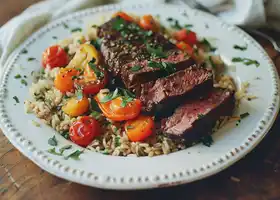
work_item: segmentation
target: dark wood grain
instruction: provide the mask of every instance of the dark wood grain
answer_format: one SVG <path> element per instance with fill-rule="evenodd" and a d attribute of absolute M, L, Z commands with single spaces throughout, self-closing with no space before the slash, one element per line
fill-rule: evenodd
<path fill-rule="evenodd" d="M 63 180 L 53 176 L 43 171 L 26 158 L 12 146 L 0 131 L 0 199 L 7 200 L 52 200 L 56 199 L 61 200 L 75 200 L 79 199 L 88 200 L 153 200 L 158 199 L 187 200 L 280 200 L 280 118 L 276 122 L 268 135 L 255 150 L 236 164 L 222 172 L 216 175 L 201 181 L 185 185 L 169 188 L 139 191 L 115 191 L 103 190 L 80 185 Z M 6 22 L 8 19 L 22 11 L 24 8 L 39 0 L 2 0 L 0 7 L 0 24 Z M 266 41 L 256 38 L 264 47 L 274 61 L 280 72 L 280 59 L 279 54 L 273 50 L 272 46 Z"/>

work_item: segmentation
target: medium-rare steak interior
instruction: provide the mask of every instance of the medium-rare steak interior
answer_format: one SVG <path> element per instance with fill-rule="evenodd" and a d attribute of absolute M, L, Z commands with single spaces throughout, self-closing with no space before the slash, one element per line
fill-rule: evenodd
<path fill-rule="evenodd" d="M 234 94 L 226 90 L 220 89 L 214 89 L 208 95 L 201 99 L 190 100 L 185 102 L 185 103 L 176 109 L 173 115 L 161 121 L 161 128 L 162 132 L 172 138 L 184 139 L 187 142 L 191 142 L 211 133 L 213 127 L 218 119 L 223 116 L 231 116 L 233 112 L 235 105 L 235 101 Z"/>
<path fill-rule="evenodd" d="M 184 70 L 179 71 L 166 77 L 157 79 L 156 81 L 152 81 L 141 85 L 140 87 L 140 91 L 136 93 L 143 105 L 143 110 L 148 112 L 157 110 L 156 107 L 159 106 L 161 110 L 168 110 L 176 107 L 184 100 L 189 97 L 198 97 L 205 93 L 211 90 L 213 86 L 213 76 L 212 71 L 195 65 L 191 67 Z"/>

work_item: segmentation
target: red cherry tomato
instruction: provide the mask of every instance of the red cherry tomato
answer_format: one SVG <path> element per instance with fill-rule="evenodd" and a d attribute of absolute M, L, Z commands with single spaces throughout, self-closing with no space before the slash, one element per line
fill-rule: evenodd
<path fill-rule="evenodd" d="M 139 23 L 140 25 L 143 29 L 148 30 L 157 31 L 158 28 L 156 23 L 153 17 L 151 16 L 153 15 L 146 15 L 142 16 Z"/>
<path fill-rule="evenodd" d="M 48 67 L 53 68 L 58 67 L 62 67 L 66 66 L 69 62 L 69 58 L 67 54 L 63 48 L 57 45 L 53 45 L 55 46 L 51 46 L 44 51 L 42 57 L 42 64 L 44 68 Z"/>
<path fill-rule="evenodd" d="M 197 43 L 197 37 L 195 32 L 189 30 L 183 29 L 174 33 L 174 36 L 177 41 L 183 41 L 192 46 Z"/>
<path fill-rule="evenodd" d="M 192 47 L 188 44 L 182 41 L 179 42 L 175 45 L 180 49 L 187 52 L 189 55 L 192 55 L 194 50 L 193 47 Z"/>
<path fill-rule="evenodd" d="M 85 147 L 91 143 L 95 137 L 99 136 L 101 134 L 100 129 L 99 123 L 93 118 L 89 116 L 84 116 L 82 117 L 71 125 L 69 132 L 70 138 L 73 142 L 83 147 Z"/>
<path fill-rule="evenodd" d="M 98 70 L 102 73 L 102 76 L 99 78 L 98 79 L 94 71 L 87 65 L 85 68 L 83 76 L 83 79 L 80 79 L 76 80 L 76 84 L 80 86 L 83 90 L 83 93 L 86 94 L 96 94 L 102 89 L 105 87 L 108 81 L 108 75 L 106 71 L 107 70 L 101 69 L 101 68 L 97 66 Z"/>

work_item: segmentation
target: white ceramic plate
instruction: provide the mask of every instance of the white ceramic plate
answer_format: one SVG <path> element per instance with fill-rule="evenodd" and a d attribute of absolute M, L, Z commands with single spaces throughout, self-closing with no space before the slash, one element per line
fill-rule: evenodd
<path fill-rule="evenodd" d="M 32 36 L 12 54 L 5 67 L 5 71 L 1 78 L 0 105 L 1 128 L 12 143 L 25 155 L 42 168 L 55 175 L 79 183 L 102 188 L 123 189 L 137 189 L 161 187 L 191 182 L 214 174 L 228 167 L 252 150 L 262 139 L 273 124 L 279 108 L 278 77 L 276 70 L 272 62 L 261 46 L 245 33 L 236 27 L 225 24 L 218 19 L 202 12 L 184 8 L 169 6 L 137 5 L 122 7 L 117 4 L 85 10 L 71 15 L 47 25 Z M 234 78 L 238 85 L 245 80 L 251 83 L 249 92 L 259 97 L 251 102 L 243 101 L 238 113 L 250 112 L 250 116 L 246 118 L 236 128 L 235 123 L 227 125 L 213 135 L 214 143 L 210 148 L 199 144 L 185 150 L 157 157 L 117 157 L 104 155 L 86 150 L 79 161 L 71 160 L 66 160 L 61 157 L 49 154 L 45 151 L 50 148 L 47 141 L 54 134 L 54 130 L 44 125 L 40 128 L 33 126 L 31 120 L 36 120 L 35 115 L 25 114 L 23 107 L 24 100 L 29 98 L 28 87 L 22 85 L 19 80 L 13 78 L 17 73 L 29 76 L 28 85 L 29 87 L 31 83 L 30 71 L 37 70 L 41 67 L 38 61 L 27 62 L 27 57 L 34 57 L 40 60 L 43 50 L 55 42 L 53 35 L 61 39 L 70 36 L 70 28 L 83 27 L 89 22 L 97 21 L 102 16 L 110 14 L 120 9 L 138 14 L 150 13 L 154 15 L 159 14 L 163 23 L 166 18 L 171 16 L 179 20 L 181 24 L 194 24 L 193 30 L 203 37 L 216 37 L 215 45 L 226 63 L 231 64 L 232 57 L 244 57 L 258 60 L 260 64 L 258 68 L 253 65 L 247 66 L 239 63 L 235 64 L 237 70 L 228 70 Z M 248 51 L 239 51 L 232 48 L 234 44 L 243 45 L 248 43 Z M 58 135 L 59 146 L 71 143 Z M 16 105 L 13 96 L 18 96 L 20 103 Z M 25 48 L 29 51 L 26 55 L 19 53 Z M 69 29 L 64 28 L 63 23 L 69 24 Z M 75 145 L 75 149 L 81 149 Z M 260 80 L 255 79 L 260 76 Z"/>

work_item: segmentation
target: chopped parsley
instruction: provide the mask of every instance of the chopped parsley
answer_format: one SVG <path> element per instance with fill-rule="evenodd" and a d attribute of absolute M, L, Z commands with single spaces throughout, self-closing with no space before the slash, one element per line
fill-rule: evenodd
<path fill-rule="evenodd" d="M 135 99 L 135 95 L 129 91 L 125 89 L 121 88 L 116 88 L 114 92 L 113 93 L 111 92 L 104 97 L 105 98 L 98 100 L 102 103 L 105 103 L 114 99 L 118 97 L 122 97 L 122 100 L 121 107 L 125 107 L 128 103 L 133 101 Z"/>
<path fill-rule="evenodd" d="M 96 119 L 97 120 L 102 116 L 101 113 L 93 110 L 90 115 Z"/>
<path fill-rule="evenodd" d="M 18 74 L 13 77 L 16 79 L 18 79 L 22 77 L 20 76 L 22 75 Z"/>
<path fill-rule="evenodd" d="M 200 42 L 201 44 L 205 46 L 208 50 L 212 52 L 212 51 L 216 51 L 217 48 L 212 46 L 210 42 L 205 38 L 201 41 Z"/>
<path fill-rule="evenodd" d="M 176 70 L 175 65 L 171 63 L 165 62 L 159 62 L 149 61 L 148 64 L 149 67 L 162 69 L 163 70 L 167 72 L 167 74 L 171 74 L 175 72 Z"/>
<path fill-rule="evenodd" d="M 65 29 L 68 29 L 70 27 L 65 23 L 63 22 L 62 24 Z"/>
<path fill-rule="evenodd" d="M 27 86 L 27 81 L 23 79 L 21 79 L 21 84 L 22 84 L 26 86 Z"/>
<path fill-rule="evenodd" d="M 138 65 L 136 65 L 132 67 L 131 66 L 130 71 L 135 72 L 136 72 L 142 69 L 142 66 Z"/>
<path fill-rule="evenodd" d="M 202 114 L 198 114 L 197 117 L 199 119 L 203 118 L 204 115 Z"/>
<path fill-rule="evenodd" d="M 183 26 L 187 29 L 192 28 L 194 26 L 191 24 L 186 24 Z"/>
<path fill-rule="evenodd" d="M 28 53 L 27 49 L 23 48 L 25 49 L 21 49 L 23 50 L 19 53 L 23 54 L 27 54 Z"/>
<path fill-rule="evenodd" d="M 58 143 L 56 138 L 55 135 L 54 136 L 48 139 L 48 144 L 52 146 L 57 146 Z"/>
<path fill-rule="evenodd" d="M 100 79 L 104 77 L 104 73 L 100 70 L 98 69 L 94 62 L 95 62 L 95 59 L 92 60 L 88 63 L 90 68 L 93 70 L 96 75 L 98 79 Z"/>
<path fill-rule="evenodd" d="M 257 67 L 261 66 L 260 65 L 260 63 L 256 60 L 254 60 L 246 58 L 234 57 L 233 59 L 232 57 L 232 62 L 241 62 L 246 65 L 248 66 L 249 65 L 255 65 Z"/>
<path fill-rule="evenodd" d="M 72 76 L 72 80 L 74 80 L 78 79 L 78 76 Z"/>
<path fill-rule="evenodd" d="M 84 151 L 77 150 L 75 151 L 69 155 L 64 158 L 67 160 L 70 158 L 74 159 L 75 160 L 79 160 L 80 158 L 79 157 L 83 152 Z"/>
<path fill-rule="evenodd" d="M 98 105 L 98 104 L 95 99 L 92 98 L 91 101 L 91 110 L 98 111 L 98 112 L 101 111 Z"/>
<path fill-rule="evenodd" d="M 36 58 L 30 57 L 27 59 L 30 63 L 30 61 L 36 60 Z"/>
<path fill-rule="evenodd" d="M 67 150 L 71 149 L 72 147 L 72 145 L 66 145 L 62 147 L 59 149 L 60 154 L 63 155 L 64 151 Z"/>
<path fill-rule="evenodd" d="M 249 116 L 250 115 L 247 111 L 246 113 L 240 114 L 240 119 L 243 119 Z"/>
<path fill-rule="evenodd" d="M 213 61 L 211 56 L 209 56 L 209 61 L 213 69 L 216 69 L 217 67 L 215 63 Z"/>
<path fill-rule="evenodd" d="M 40 127 L 41 126 L 40 123 L 36 122 L 37 121 L 32 120 L 32 124 L 37 127 Z"/>
<path fill-rule="evenodd" d="M 213 143 L 214 142 L 212 136 L 210 135 L 208 135 L 203 137 L 202 136 L 201 141 L 203 144 L 204 145 L 208 147 L 210 147 Z"/>
<path fill-rule="evenodd" d="M 233 48 L 239 50 L 243 51 L 247 50 L 248 45 L 247 44 L 244 46 L 234 45 Z"/>
<path fill-rule="evenodd" d="M 93 28 L 97 28 L 98 26 L 94 24 L 95 25 L 90 26 Z"/>
<path fill-rule="evenodd" d="M 69 139 L 70 139 L 69 133 L 70 132 L 66 131 L 62 133 L 61 132 L 62 137 L 63 137 L 68 140 Z"/>
<path fill-rule="evenodd" d="M 70 31 L 72 32 L 81 32 L 83 30 L 80 28 L 75 28 Z"/>
<path fill-rule="evenodd" d="M 56 36 L 52 36 L 53 39 L 58 39 L 58 37 Z"/>
<path fill-rule="evenodd" d="M 17 102 L 15 103 L 20 103 L 20 102 L 17 96 L 14 96 L 13 99 Z"/>
<path fill-rule="evenodd" d="M 109 153 L 108 149 L 105 149 L 105 150 L 101 152 L 101 153 L 105 155 L 109 155 Z"/>
<path fill-rule="evenodd" d="M 114 19 L 116 20 L 113 22 L 113 27 L 112 25 L 113 29 L 114 29 L 118 31 L 122 30 L 122 28 L 123 30 L 126 24 L 126 21 L 122 18 L 118 16 Z"/>
<path fill-rule="evenodd" d="M 119 93 L 119 91 L 117 87 L 113 93 L 111 92 L 104 97 L 104 98 L 98 100 L 102 103 L 105 103 L 110 101 L 120 96 Z"/>
<path fill-rule="evenodd" d="M 123 98 L 122 96 L 122 100 L 121 107 L 126 107 L 128 103 L 133 101 L 135 99 L 133 98 L 128 96 L 124 96 Z"/>
<path fill-rule="evenodd" d="M 150 53 L 153 57 L 160 58 L 165 58 L 167 57 L 166 52 L 165 54 L 162 47 L 155 48 L 157 47 L 153 48 L 151 45 L 147 44 L 146 43 L 146 47 L 149 54 Z"/>
<path fill-rule="evenodd" d="M 121 145 L 120 141 L 120 137 L 118 136 L 116 136 L 115 139 L 115 147 L 117 147 Z"/>
<path fill-rule="evenodd" d="M 63 156 L 62 155 L 60 152 L 56 152 L 56 151 L 55 147 L 52 148 L 47 150 L 48 153 L 59 156 Z"/>
<path fill-rule="evenodd" d="M 98 50 L 100 50 L 101 43 L 102 39 L 97 38 L 96 40 L 91 40 L 90 43 L 92 45 Z"/>

